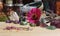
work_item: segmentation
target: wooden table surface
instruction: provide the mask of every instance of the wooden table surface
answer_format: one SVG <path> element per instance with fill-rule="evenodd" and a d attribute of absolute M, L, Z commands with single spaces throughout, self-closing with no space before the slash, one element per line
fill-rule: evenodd
<path fill-rule="evenodd" d="M 29 31 L 23 31 L 17 30 L 19 31 L 15 30 L 9 30 L 11 31 L 7 30 L 3 30 L 3 28 L 7 27 L 5 26 L 10 26 L 23 27 L 29 27 L 28 25 L 24 26 L 18 25 L 20 24 L 16 24 L 10 23 L 0 22 L 0 36 L 60 36 L 60 29 L 53 30 L 49 30 L 45 28 L 37 27 L 31 27 L 29 28 L 33 28 L 32 32 L 31 30 Z"/>

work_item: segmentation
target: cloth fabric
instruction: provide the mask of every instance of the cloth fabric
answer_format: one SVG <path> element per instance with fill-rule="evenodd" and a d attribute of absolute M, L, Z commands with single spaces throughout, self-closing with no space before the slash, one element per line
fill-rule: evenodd
<path fill-rule="evenodd" d="M 57 0 L 42 0 L 44 5 L 44 10 L 49 11 L 46 9 L 49 9 L 53 11 L 54 13 L 55 11 L 55 1 Z"/>

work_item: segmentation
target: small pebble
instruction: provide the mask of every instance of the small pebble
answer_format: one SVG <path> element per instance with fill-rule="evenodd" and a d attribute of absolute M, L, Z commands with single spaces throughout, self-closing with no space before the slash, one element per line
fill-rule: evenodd
<path fill-rule="evenodd" d="M 54 26 L 48 26 L 47 29 L 54 30 L 57 28 Z"/>
<path fill-rule="evenodd" d="M 35 24 L 30 24 L 31 27 L 35 27 L 37 25 Z"/>

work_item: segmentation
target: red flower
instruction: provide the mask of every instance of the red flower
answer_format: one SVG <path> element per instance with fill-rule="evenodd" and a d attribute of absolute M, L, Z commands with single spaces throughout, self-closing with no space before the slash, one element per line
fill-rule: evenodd
<path fill-rule="evenodd" d="M 28 13 L 27 18 L 28 22 L 33 23 L 37 23 L 39 21 L 41 14 L 41 10 L 37 8 L 35 8 L 31 9 Z"/>

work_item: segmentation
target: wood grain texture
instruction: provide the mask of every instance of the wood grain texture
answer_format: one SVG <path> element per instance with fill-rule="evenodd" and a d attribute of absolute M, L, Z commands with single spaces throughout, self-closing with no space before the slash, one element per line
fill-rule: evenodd
<path fill-rule="evenodd" d="M 59 16 L 60 14 L 60 1 L 57 1 L 56 4 L 56 11 Z"/>

